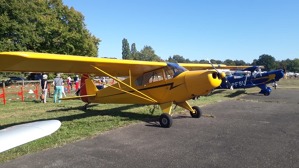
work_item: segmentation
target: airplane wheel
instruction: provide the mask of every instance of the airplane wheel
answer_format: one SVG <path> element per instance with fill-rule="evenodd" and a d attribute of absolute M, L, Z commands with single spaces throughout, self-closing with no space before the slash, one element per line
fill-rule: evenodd
<path fill-rule="evenodd" d="M 162 115 L 161 113 L 159 120 L 161 127 L 166 128 L 167 128 L 171 127 L 173 120 L 172 122 L 172 117 L 168 114 L 167 113 L 163 113 Z"/>
<path fill-rule="evenodd" d="M 265 96 L 269 96 L 270 95 L 270 91 L 268 90 L 267 89 L 264 93 Z"/>
<path fill-rule="evenodd" d="M 267 88 L 264 92 L 265 97 L 266 96 L 269 96 L 271 91 L 273 90 L 269 87 L 267 87 Z"/>
<path fill-rule="evenodd" d="M 190 116 L 191 114 L 192 118 L 200 118 L 202 114 L 201 109 L 197 106 L 193 106 L 192 109 L 196 112 L 194 113 L 190 111 Z"/>
<path fill-rule="evenodd" d="M 270 92 L 273 90 L 269 87 L 267 87 L 267 90 Z"/>

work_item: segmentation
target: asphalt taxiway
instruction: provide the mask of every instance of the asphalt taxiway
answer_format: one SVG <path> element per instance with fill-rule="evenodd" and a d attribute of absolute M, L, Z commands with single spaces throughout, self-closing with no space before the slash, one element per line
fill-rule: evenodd
<path fill-rule="evenodd" d="M 54 168 L 58 167 L 71 168 L 76 168 L 103 167 L 107 168 L 124 167 L 136 168 L 143 167 L 210 167 L 208 168 L 225 167 L 265 167 L 278 168 L 285 167 L 292 168 L 299 167 L 299 89 L 278 89 L 272 91 L 271 96 L 265 96 L 257 94 L 246 95 L 238 100 L 225 101 L 202 107 L 202 112 L 215 117 L 203 117 L 199 119 L 191 118 L 188 114 L 184 115 L 175 115 L 172 127 L 168 129 L 157 127 L 155 123 L 147 123 L 143 122 L 107 132 L 93 138 L 65 145 L 65 146 L 36 153 L 23 156 L 5 163 L 0 164 L 0 168 L 10 168 L 14 167 L 27 168 Z"/>

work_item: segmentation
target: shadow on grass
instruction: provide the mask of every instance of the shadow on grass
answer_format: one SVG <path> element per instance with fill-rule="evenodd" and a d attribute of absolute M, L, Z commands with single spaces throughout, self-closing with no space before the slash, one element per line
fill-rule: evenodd
<path fill-rule="evenodd" d="M 226 97 L 233 98 L 238 96 L 242 94 L 246 94 L 246 90 L 238 90 L 230 94 L 225 96 Z"/>
<path fill-rule="evenodd" d="M 85 112 L 86 113 L 76 114 L 74 115 L 57 117 L 49 118 L 46 120 L 51 120 L 53 119 L 58 120 L 62 122 L 67 121 L 71 121 L 79 119 L 91 117 L 96 116 L 113 116 L 117 117 L 128 118 L 128 120 L 137 120 L 149 123 L 150 122 L 157 120 L 157 117 L 151 114 L 138 113 L 134 112 L 123 112 L 126 110 L 134 108 L 140 107 L 143 105 L 126 105 L 118 107 L 109 109 L 98 110 L 92 109 L 83 110 L 82 108 L 81 110 Z M 80 109 L 80 105 L 79 107 L 63 108 L 64 107 L 55 110 L 47 111 L 48 112 L 56 112 L 67 111 L 76 110 Z M 43 119 L 39 120 L 33 120 L 29 122 L 22 122 L 4 125 L 1 125 L 0 128 L 1 129 L 16 125 L 28 123 L 38 121 L 43 121 Z M 99 105 L 97 104 L 87 106 L 89 107 Z"/>
<path fill-rule="evenodd" d="M 265 96 L 263 94 L 256 92 L 254 93 L 246 93 L 247 95 L 258 96 Z"/>
<path fill-rule="evenodd" d="M 220 90 L 216 89 L 218 90 L 214 90 L 208 95 L 211 96 L 209 95 L 219 94 L 225 92 L 227 90 L 223 89 Z"/>
<path fill-rule="evenodd" d="M 84 109 L 84 107 L 82 106 L 77 106 L 73 107 L 61 107 L 53 110 L 49 110 L 46 112 L 66 112 L 74 110 L 80 110 L 86 112 L 90 111 L 90 109 Z M 100 105 L 98 104 L 92 104 L 88 105 L 88 108 L 94 107 Z M 101 111 L 99 110 L 93 110 L 96 111 Z M 58 103 L 57 105 L 59 105 Z M 61 105 L 63 105 L 62 103 Z"/>

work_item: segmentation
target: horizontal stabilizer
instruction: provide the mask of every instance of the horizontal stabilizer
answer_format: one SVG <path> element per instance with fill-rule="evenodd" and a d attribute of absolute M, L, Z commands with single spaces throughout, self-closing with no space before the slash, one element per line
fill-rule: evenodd
<path fill-rule="evenodd" d="M 95 94 L 91 94 L 93 95 L 88 95 L 76 96 L 70 97 L 60 98 L 60 100 L 73 100 L 87 97 L 94 97 L 97 95 Z"/>
<path fill-rule="evenodd" d="M 61 125 L 61 122 L 57 120 L 47 120 L 45 121 L 40 121 L 23 124 L 17 125 L 0 130 L 0 153 L 2 152 L 18 146 L 32 141 L 46 136 L 51 134 L 58 130 Z"/>

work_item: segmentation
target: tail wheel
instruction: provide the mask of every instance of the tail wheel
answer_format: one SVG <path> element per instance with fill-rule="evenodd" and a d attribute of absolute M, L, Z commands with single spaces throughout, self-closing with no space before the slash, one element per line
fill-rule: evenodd
<path fill-rule="evenodd" d="M 173 121 L 171 116 L 169 114 L 165 113 L 163 113 L 162 115 L 161 113 L 159 120 L 161 127 L 166 128 L 172 127 L 171 126 Z"/>
<path fill-rule="evenodd" d="M 202 114 L 201 110 L 198 106 L 194 106 L 191 108 L 195 111 L 194 112 L 190 111 L 190 116 L 191 114 L 192 118 L 200 118 Z"/>

